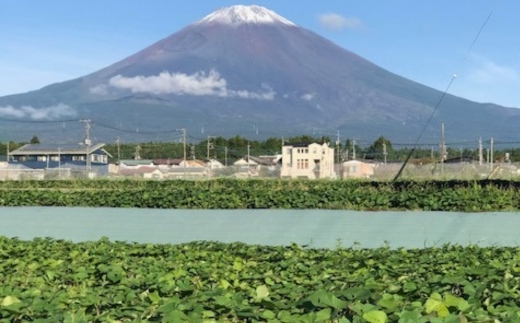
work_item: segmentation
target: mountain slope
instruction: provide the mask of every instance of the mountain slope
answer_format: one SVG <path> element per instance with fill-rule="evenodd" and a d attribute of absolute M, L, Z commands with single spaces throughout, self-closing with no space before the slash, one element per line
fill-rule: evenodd
<path fill-rule="evenodd" d="M 133 55 L 101 70 L 77 79 L 49 86 L 37 91 L 0 98 L 0 108 L 11 106 L 11 110 L 0 109 L 0 117 L 35 118 L 35 113 L 15 114 L 16 110 L 26 105 L 38 110 L 64 105 L 69 107 L 53 118 L 68 117 L 89 118 L 109 127 L 97 130 L 104 136 L 115 136 L 108 128 L 135 129 L 134 137 L 142 136 L 145 131 L 157 132 L 186 127 L 190 133 L 200 133 L 201 129 L 212 135 L 258 134 L 265 137 L 308 133 L 315 130 L 329 134 L 339 129 L 345 136 L 370 139 L 383 135 L 396 140 L 414 141 L 443 96 L 440 92 L 394 74 L 333 43 L 309 30 L 303 28 L 265 8 L 257 6 L 234 6 L 220 9 Z M 448 136 L 454 139 L 475 139 L 480 136 L 506 139 L 513 138 L 520 111 L 491 104 L 480 104 L 446 94 L 424 136 L 427 141 L 438 136 L 440 123 L 445 122 Z M 131 131 L 120 134 L 132 136 Z"/>

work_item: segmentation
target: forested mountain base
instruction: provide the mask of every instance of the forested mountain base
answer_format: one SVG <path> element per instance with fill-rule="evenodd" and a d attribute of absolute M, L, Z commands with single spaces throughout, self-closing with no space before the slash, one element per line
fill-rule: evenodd
<path fill-rule="evenodd" d="M 477 212 L 482 211 L 511 211 L 520 209 L 520 182 L 492 180 L 472 181 L 425 181 L 421 182 L 401 181 L 395 183 L 383 182 L 324 180 L 251 180 L 218 179 L 214 180 L 189 181 L 177 180 L 172 181 L 104 180 L 56 181 L 12 181 L 0 182 L 0 206 L 70 206 L 199 209 L 337 209 L 360 210 L 409 210 Z"/>

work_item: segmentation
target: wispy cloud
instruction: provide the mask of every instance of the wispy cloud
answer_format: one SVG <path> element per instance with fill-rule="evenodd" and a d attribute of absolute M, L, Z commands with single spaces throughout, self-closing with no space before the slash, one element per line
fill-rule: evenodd
<path fill-rule="evenodd" d="M 485 58 L 481 56 L 477 56 L 473 55 L 472 57 L 475 63 L 475 64 L 471 69 L 468 75 L 470 80 L 480 83 L 485 84 L 500 82 L 516 82 L 520 81 L 520 76 L 518 71 L 514 67 L 502 65 Z"/>
<path fill-rule="evenodd" d="M 76 111 L 72 108 L 67 105 L 63 104 L 58 104 L 58 105 L 40 108 L 35 108 L 31 106 L 22 106 L 17 108 L 10 105 L 6 106 L 0 106 L 0 116 L 2 117 L 26 119 L 37 120 L 54 120 L 59 119 L 65 117 L 71 117 L 76 116 Z"/>
<path fill-rule="evenodd" d="M 358 28 L 362 26 L 362 21 L 356 18 L 352 17 L 345 17 L 339 14 L 335 13 L 326 13 L 328 14 L 323 14 L 318 17 L 319 21 L 321 25 L 330 30 L 335 31 L 340 31 L 347 28 Z"/>
<path fill-rule="evenodd" d="M 315 94 L 311 93 L 307 93 L 303 95 L 302 94 L 301 99 L 308 101 L 311 101 L 313 98 L 314 100 Z"/>
<path fill-rule="evenodd" d="M 245 90 L 233 90 L 228 88 L 227 82 L 216 70 L 211 70 L 209 73 L 199 72 L 189 75 L 182 73 L 177 73 L 163 72 L 155 76 L 144 76 L 126 77 L 119 75 L 112 77 L 109 81 L 109 85 L 118 89 L 129 90 L 134 93 L 170 94 L 183 95 L 214 96 L 227 97 L 237 97 L 249 99 L 272 100 L 276 94 L 271 88 L 263 84 L 260 92 L 253 92 Z M 98 86 L 90 89 L 91 93 L 103 94 L 107 89 L 102 86 Z"/>
<path fill-rule="evenodd" d="M 107 85 L 103 84 L 101 84 L 90 88 L 89 90 L 91 94 L 98 95 L 106 95 L 109 93 L 107 87 Z"/>
<path fill-rule="evenodd" d="M 454 83 L 454 94 L 472 100 L 479 102 L 490 102 L 506 106 L 515 107 L 520 108 L 520 102 L 518 98 L 518 90 L 520 87 L 520 67 L 497 62 L 486 57 L 474 54 L 469 55 L 468 68 L 460 75 L 460 80 Z"/>

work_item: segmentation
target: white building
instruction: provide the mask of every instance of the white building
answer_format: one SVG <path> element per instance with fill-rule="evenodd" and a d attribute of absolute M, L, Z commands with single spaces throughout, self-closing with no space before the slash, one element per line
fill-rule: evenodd
<path fill-rule="evenodd" d="M 320 144 L 316 143 L 311 143 L 309 144 L 287 144 L 283 146 L 282 153 L 282 164 L 280 176 L 283 178 L 307 178 L 312 179 L 333 178 L 337 177 L 334 171 L 334 149 L 329 147 L 327 143 Z"/>

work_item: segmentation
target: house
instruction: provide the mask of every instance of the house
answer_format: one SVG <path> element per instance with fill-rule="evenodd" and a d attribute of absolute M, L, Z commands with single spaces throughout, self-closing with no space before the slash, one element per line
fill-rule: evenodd
<path fill-rule="evenodd" d="M 156 174 L 156 170 L 157 171 L 161 172 L 156 168 L 158 167 L 150 166 L 140 166 L 142 167 L 134 168 L 123 168 L 119 169 L 119 171 L 117 175 L 126 177 L 143 178 L 153 178 L 153 174 Z M 159 177 L 162 178 L 162 176 Z"/>
<path fill-rule="evenodd" d="M 216 159 L 210 159 L 207 163 L 207 164 L 210 169 L 221 169 L 225 167 L 221 162 Z"/>
<path fill-rule="evenodd" d="M 76 144 L 27 144 L 13 151 L 9 152 L 8 162 L 10 167 L 17 168 L 21 166 L 31 169 L 58 169 L 56 170 L 67 169 L 84 172 L 88 170 L 88 176 L 104 176 L 108 175 L 108 157 L 112 157 L 107 151 L 103 149 L 104 143 L 99 143 L 90 145 Z"/>
<path fill-rule="evenodd" d="M 280 168 L 281 159 L 281 155 L 279 156 L 246 156 L 236 161 L 233 165 L 237 168 L 236 177 L 243 178 L 253 176 L 272 177 L 275 172 Z M 276 174 L 277 178 L 279 176 Z"/>
<path fill-rule="evenodd" d="M 251 156 L 245 156 L 241 158 L 233 163 L 234 166 L 245 167 L 255 167 L 259 165 L 259 162 L 255 161 L 255 159 Z"/>
<path fill-rule="evenodd" d="M 120 168 L 138 168 L 144 166 L 150 167 L 154 165 L 152 160 L 146 159 L 129 159 L 127 160 L 120 160 Z"/>
<path fill-rule="evenodd" d="M 283 146 L 281 159 L 282 163 L 280 177 L 285 178 L 307 178 L 312 179 L 335 178 L 336 176 L 334 170 L 334 148 L 332 148 L 326 143 L 321 144 L 317 143 L 297 143 L 295 144 L 287 144 Z"/>
<path fill-rule="evenodd" d="M 169 169 L 164 173 L 164 178 L 168 179 L 172 179 L 199 178 L 208 177 L 209 173 L 208 172 L 207 167 L 173 167 Z"/>
<path fill-rule="evenodd" d="M 244 156 L 244 157 L 236 161 L 233 165 L 243 167 L 253 167 L 258 169 L 262 166 L 268 167 L 272 168 L 277 166 L 279 161 L 281 160 L 281 155 L 278 159 L 276 156 Z"/>
<path fill-rule="evenodd" d="M 202 167 L 206 167 L 206 165 L 203 161 L 195 159 L 188 159 L 186 160 L 178 158 L 170 158 L 166 159 L 154 159 L 153 162 L 154 165 L 160 167 L 158 168 L 164 169 L 174 167 L 194 167 L 198 168 Z"/>
<path fill-rule="evenodd" d="M 376 165 L 372 163 L 367 163 L 362 161 L 356 160 L 350 160 L 342 163 L 342 178 L 346 179 L 347 178 L 369 178 L 373 176 Z"/>

